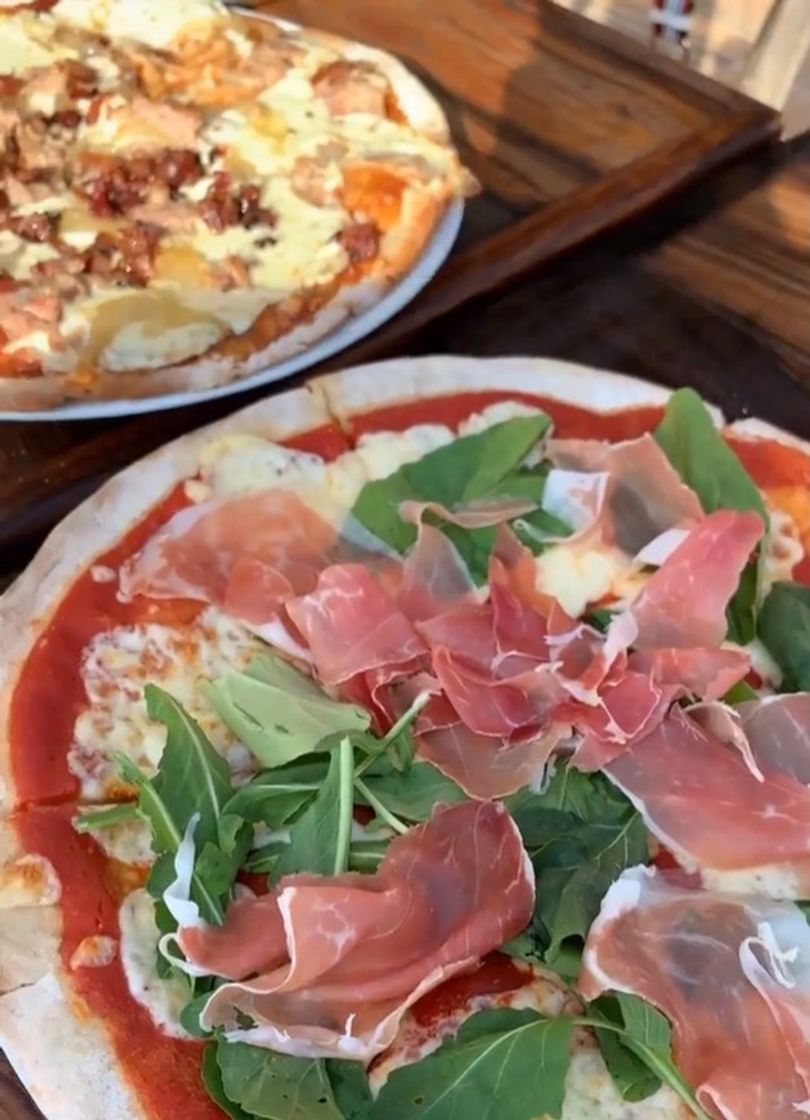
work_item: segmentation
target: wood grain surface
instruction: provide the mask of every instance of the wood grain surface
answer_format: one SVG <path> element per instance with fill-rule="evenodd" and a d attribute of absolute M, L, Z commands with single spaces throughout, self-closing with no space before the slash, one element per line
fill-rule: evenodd
<path fill-rule="evenodd" d="M 371 344 L 389 354 L 471 300 L 492 299 L 592 237 L 610 231 L 721 164 L 766 143 L 779 125 L 775 115 L 732 91 L 650 52 L 646 47 L 543 0 L 445 0 L 438 21 L 433 1 L 347 0 L 328 5 L 321 0 L 286 0 L 265 6 L 273 12 L 371 41 L 397 51 L 442 98 L 465 159 L 483 182 L 483 194 L 470 204 L 457 251 L 432 286 Z M 212 404 L 129 420 L 38 424 L 0 424 L 0 572 L 22 562 L 50 526 L 111 473 L 157 445 L 273 390 L 265 390 Z"/>

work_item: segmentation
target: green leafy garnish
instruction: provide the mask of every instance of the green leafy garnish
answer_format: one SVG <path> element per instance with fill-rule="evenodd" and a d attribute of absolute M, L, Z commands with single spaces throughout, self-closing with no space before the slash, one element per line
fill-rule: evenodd
<path fill-rule="evenodd" d="M 87 832 L 114 827 L 139 819 L 138 806 L 136 801 L 124 802 L 102 809 L 88 809 L 81 812 L 73 819 L 73 827 L 80 832 Z"/>
<path fill-rule="evenodd" d="M 782 689 L 786 691 L 810 691 L 810 587 L 786 581 L 774 583 L 760 610 L 758 625 L 758 636 L 766 647 L 783 674 Z"/>
<path fill-rule="evenodd" d="M 648 860 L 647 838 L 643 820 L 628 800 L 600 774 L 586 774 L 567 766 L 559 766 L 543 794 L 522 793 L 513 798 L 511 809 L 531 858 L 537 880 L 537 896 L 532 932 L 543 952 L 545 962 L 569 975 L 578 969 L 576 953 L 560 954 L 582 944 L 608 889 L 624 869 Z"/>
<path fill-rule="evenodd" d="M 159 898 L 174 876 L 173 861 L 191 819 L 197 817 L 194 833 L 196 851 L 219 849 L 220 819 L 232 793 L 228 765 L 215 751 L 199 726 L 169 694 L 150 684 L 145 691 L 148 715 L 167 727 L 167 741 L 156 776 L 150 780 L 126 757 L 118 756 L 120 774 L 138 790 L 138 811 L 151 825 L 153 849 L 158 858 L 150 877 L 150 891 Z M 191 894 L 205 920 L 218 925 L 223 921 L 225 903 L 238 865 L 231 864 L 232 876 L 226 884 L 220 865 L 209 855 L 206 866 L 196 863 L 192 878 Z"/>
<path fill-rule="evenodd" d="M 641 1061 L 649 1072 L 649 1078 L 645 1080 L 639 1067 L 635 1067 L 624 1058 L 617 1067 L 615 1049 L 608 1048 L 606 1060 L 612 1073 L 618 1068 L 622 1080 L 618 1086 L 621 1091 L 640 1092 L 653 1091 L 651 1078 L 670 1087 L 691 1109 L 699 1120 L 710 1120 L 699 1105 L 690 1087 L 676 1066 L 672 1056 L 672 1028 L 666 1017 L 650 1004 L 639 997 L 619 992 L 616 996 L 604 997 L 589 1005 L 587 1018 L 577 1021 L 595 1027 L 599 1033 L 613 1033 L 623 1048 Z M 638 1096 L 625 1096 L 629 1100 L 643 1099 Z"/>
<path fill-rule="evenodd" d="M 429 763 L 415 762 L 407 772 L 397 771 L 383 760 L 370 768 L 363 776 L 364 785 L 373 795 L 377 801 L 384 804 L 389 813 L 409 821 L 425 821 L 430 817 L 437 804 L 457 804 L 467 799 L 466 795 L 454 782 Z M 357 799 L 360 804 L 369 804 L 361 792 Z"/>
<path fill-rule="evenodd" d="M 234 672 L 206 686 L 206 696 L 223 721 L 260 761 L 269 767 L 279 766 L 311 753 L 329 735 L 365 731 L 370 725 L 370 714 L 355 705 L 332 700 L 309 678 L 278 658 L 267 655 L 255 658 L 244 672 Z"/>
<path fill-rule="evenodd" d="M 232 1120 L 253 1120 L 253 1116 L 236 1103 L 228 1098 L 225 1091 L 222 1072 L 217 1059 L 218 1055 L 218 1044 L 214 1042 L 205 1047 L 201 1070 L 203 1083 L 210 1097 Z"/>
<path fill-rule="evenodd" d="M 433 1054 L 414 1065 L 393 1071 L 371 1110 L 369 1120 L 465 1120 L 469 1116 L 481 1120 L 535 1120 L 540 1116 L 561 1116 L 570 1054 L 572 1023 L 570 1019 L 547 1019 L 533 1011 L 507 1009 L 481 1012 L 465 1022 L 454 1039 L 448 1040 Z"/>
<path fill-rule="evenodd" d="M 350 739 L 346 736 L 332 754 L 327 775 L 311 804 L 290 828 L 290 841 L 280 856 L 275 869 L 278 876 L 304 871 L 320 874 L 333 875 L 346 871 L 348 864 L 353 808 L 354 755 Z"/>
<path fill-rule="evenodd" d="M 290 1057 L 241 1043 L 218 1042 L 215 1046 L 215 1058 L 221 1081 L 214 1080 L 214 1088 L 221 1088 L 226 1101 L 242 1110 L 236 1114 L 239 1120 L 246 1114 L 264 1120 L 345 1120 L 336 1104 L 324 1061 Z"/>
<path fill-rule="evenodd" d="M 761 493 L 734 452 L 727 444 L 714 424 L 709 410 L 696 392 L 688 387 L 671 394 L 664 416 L 654 434 L 656 440 L 681 478 L 697 495 L 705 512 L 710 513 L 720 509 L 757 512 L 768 526 L 768 515 Z"/>
<path fill-rule="evenodd" d="M 694 390 L 685 388 L 677 391 L 670 398 L 664 416 L 655 432 L 655 439 L 681 478 L 697 495 L 706 514 L 721 510 L 755 511 L 762 519 L 766 529 L 769 525 L 769 518 L 762 495 L 738 458 L 717 429 L 705 404 Z M 755 637 L 760 555 L 758 549 L 757 558 L 749 563 L 743 573 L 738 589 L 728 607 L 729 639 L 744 646 Z"/>
<path fill-rule="evenodd" d="M 399 508 L 404 501 L 432 501 L 451 509 L 477 500 L 501 497 L 524 498 L 535 503 L 538 508 L 518 520 L 523 523 L 521 531 L 530 537 L 532 532 L 541 537 L 560 530 L 560 523 L 540 509 L 547 468 L 521 468 L 521 464 L 550 427 L 550 419 L 540 412 L 535 416 L 519 417 L 493 426 L 481 433 L 460 438 L 402 467 L 387 478 L 365 484 L 353 510 L 354 516 L 376 536 L 400 553 L 405 553 L 416 540 L 416 528 L 400 519 Z M 470 531 L 442 522 L 441 527 L 457 548 L 476 582 L 485 580 L 495 532 L 494 527 Z"/>

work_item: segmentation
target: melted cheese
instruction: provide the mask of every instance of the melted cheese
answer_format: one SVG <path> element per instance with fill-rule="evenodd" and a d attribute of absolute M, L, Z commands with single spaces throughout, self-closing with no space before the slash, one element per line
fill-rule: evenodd
<path fill-rule="evenodd" d="M 100 935 L 93 935 L 83 939 L 79 944 L 70 959 L 70 967 L 72 971 L 81 968 L 99 968 L 108 966 L 115 958 L 118 948 L 118 944 L 116 940 L 108 936 Z"/>
<path fill-rule="evenodd" d="M 28 854 L 0 864 L 0 911 L 11 909 L 50 906 L 58 902 L 61 894 L 61 885 L 55 870 L 49 861 L 40 855 Z"/>
<path fill-rule="evenodd" d="M 158 49 L 171 46 L 182 33 L 203 31 L 211 34 L 227 16 L 227 9 L 216 0 L 139 0 L 135 3 L 131 0 L 61 0 L 52 12 L 57 19 L 73 26 L 101 34 L 112 34 L 119 38 L 130 39 Z"/>
<path fill-rule="evenodd" d="M 536 585 L 538 589 L 555 597 L 566 612 L 576 618 L 583 614 L 588 604 L 596 603 L 615 590 L 627 571 L 629 562 L 627 556 L 620 550 L 606 546 L 599 548 L 586 547 L 580 542 L 562 543 L 550 548 L 536 559 Z"/>
<path fill-rule="evenodd" d="M 435 424 L 415 425 L 403 432 L 377 432 L 364 434 L 357 442 L 357 453 L 372 479 L 382 479 L 393 473 L 405 464 L 417 461 L 427 454 L 453 441 L 455 435 L 447 426 Z M 477 419 L 486 427 L 490 426 L 482 414 L 477 414 Z"/>
<path fill-rule="evenodd" d="M 188 985 L 182 978 L 175 976 L 165 979 L 158 976 L 157 967 L 159 933 L 155 921 L 153 901 L 145 890 L 139 889 L 127 896 L 119 912 L 120 939 L 120 957 L 129 990 L 134 999 L 144 1007 L 157 1027 L 170 1036 L 184 1038 L 189 1037 L 180 1025 L 179 1018 L 181 1011 L 190 998 Z"/>
<path fill-rule="evenodd" d="M 770 528 L 762 555 L 760 597 L 764 597 L 775 582 L 791 580 L 794 568 L 799 564 L 804 555 L 804 549 L 797 526 L 790 515 L 769 503 Z"/>
<path fill-rule="evenodd" d="M 519 401 L 509 400 L 495 402 L 469 417 L 459 425 L 459 435 L 464 436 L 477 434 L 496 424 L 516 418 L 533 416 L 537 416 L 542 410 Z"/>
<path fill-rule="evenodd" d="M 78 57 L 76 51 L 53 41 L 53 23 L 46 18 L 36 19 L 32 13 L 21 12 L 0 17 L 0 74 L 20 74 L 30 69 L 45 67 L 58 60 Z"/>
<path fill-rule="evenodd" d="M 150 825 L 139 817 L 126 822 L 94 830 L 92 834 L 95 841 L 108 857 L 122 863 L 143 868 L 151 866 L 155 859 L 152 847 L 152 837 Z M 99 809 L 110 808 L 112 805 L 99 805 Z"/>
<path fill-rule="evenodd" d="M 54 247 L 48 244 L 23 240 L 9 230 L 0 231 L 0 272 L 6 272 L 16 279 L 22 279 L 28 277 L 35 265 L 58 258 L 59 252 Z"/>
<path fill-rule="evenodd" d="M 222 339 L 225 329 L 220 323 L 202 317 L 199 321 L 165 329 L 159 335 L 153 331 L 146 322 L 138 322 L 127 325 L 116 336 L 104 352 L 103 359 L 104 368 L 113 372 L 141 368 L 158 368 L 186 360 L 203 353 Z"/>
<path fill-rule="evenodd" d="M 775 866 L 734 871 L 704 869 L 701 873 L 702 883 L 707 889 L 730 893 L 759 895 L 778 900 L 801 900 L 804 896 L 800 888 L 799 877 L 792 868 Z"/>
<path fill-rule="evenodd" d="M 192 626 L 176 628 L 152 624 L 119 627 L 96 636 L 85 651 L 82 672 L 89 703 L 76 720 L 68 765 L 81 783 L 81 797 L 100 801 L 121 787 L 113 757 L 119 751 L 149 773 L 154 773 L 165 745 L 165 727 L 148 719 L 144 699 L 144 685 L 154 680 L 175 697 L 200 724 L 216 748 L 241 770 L 246 761 L 243 750 L 234 753 L 234 738 L 204 701 L 198 686 L 199 679 L 212 679 L 232 668 L 241 668 L 263 647 L 244 628 L 212 608 L 208 608 Z"/>

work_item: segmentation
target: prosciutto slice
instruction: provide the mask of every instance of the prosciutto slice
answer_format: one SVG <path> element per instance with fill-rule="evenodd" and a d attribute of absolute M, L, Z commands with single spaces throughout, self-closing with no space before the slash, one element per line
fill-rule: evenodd
<path fill-rule="evenodd" d="M 660 649 L 638 651 L 631 654 L 628 664 L 634 671 L 647 673 L 658 684 L 680 686 L 684 694 L 689 694 L 706 701 L 714 701 L 725 695 L 733 686 L 745 678 L 750 668 L 750 657 L 743 649 L 716 649 L 702 648 L 682 649 L 664 648 Z"/>
<path fill-rule="evenodd" d="M 793 776 L 802 784 L 810 786 L 810 693 L 798 693 L 769 697 L 761 700 L 742 703 L 737 708 L 742 730 L 747 739 L 754 758 L 762 768 Z"/>
<path fill-rule="evenodd" d="M 654 1004 L 672 1020 L 674 1059 L 705 1109 L 723 1120 L 793 1120 L 810 1111 L 810 928 L 795 905 L 766 899 L 686 889 L 659 871 L 636 867 L 625 872 L 609 891 L 587 938 L 580 987 L 590 1000 L 609 990 L 637 995 Z"/>
<path fill-rule="evenodd" d="M 726 608 L 737 589 L 742 572 L 764 531 L 763 522 L 757 514 L 720 510 L 706 517 L 698 523 L 658 570 L 650 578 L 628 611 L 638 629 L 633 644 L 639 649 L 717 647 L 723 642 L 727 631 Z"/>
<path fill-rule="evenodd" d="M 405 615 L 413 622 L 423 622 L 429 620 L 459 604 L 475 602 L 475 588 L 466 566 L 451 541 L 436 527 L 421 523 L 416 544 L 406 558 L 396 601 Z"/>
<path fill-rule="evenodd" d="M 606 543 L 614 544 L 629 557 L 633 557 L 667 530 L 701 520 L 704 514 L 697 497 L 682 481 L 652 436 L 645 435 L 637 439 L 613 444 L 588 440 L 550 440 L 545 453 L 556 466 L 568 471 L 589 472 L 606 477 L 601 503 L 592 505 L 595 515 L 592 527 Z"/>
<path fill-rule="evenodd" d="M 321 571 L 332 563 L 357 560 L 379 568 L 384 554 L 383 546 L 358 525 L 347 522 L 343 535 L 309 508 L 294 491 L 270 489 L 244 496 L 206 501 L 176 514 L 121 571 L 120 588 L 128 598 L 142 593 L 157 598 L 185 597 L 224 607 L 230 614 L 249 623 L 262 624 L 272 621 L 285 599 L 311 591 Z"/>
<path fill-rule="evenodd" d="M 526 926 L 534 905 L 534 876 L 514 822 L 502 806 L 488 802 L 468 802 L 437 811 L 428 823 L 393 841 L 375 875 L 346 874 L 331 879 L 304 875 L 282 878 L 275 899 L 284 935 L 285 955 L 275 968 L 277 920 L 269 919 L 266 936 L 261 925 L 271 904 L 262 898 L 232 906 L 220 930 L 181 931 L 180 943 L 192 964 L 201 962 L 219 976 L 240 977 L 216 989 L 200 1018 L 205 1026 L 224 1028 L 227 1038 L 298 1056 L 344 1058 L 366 1062 L 391 1043 L 403 1014 L 415 1001 L 453 975 L 474 968 L 482 956 L 501 946 Z M 246 971 L 264 967 L 265 959 L 271 968 L 249 979 Z M 254 921 L 249 912 L 262 909 L 262 920 Z M 245 1028 L 242 1017 L 247 1015 L 254 1025 Z"/>
<path fill-rule="evenodd" d="M 482 799 L 503 798 L 525 787 L 539 787 L 544 776 L 550 756 L 571 733 L 571 726 L 556 722 L 527 742 L 518 742 L 477 734 L 460 722 L 427 731 L 419 736 L 419 756 L 456 782 L 470 797 Z"/>
<path fill-rule="evenodd" d="M 649 830 L 673 853 L 684 868 L 700 870 L 704 882 L 724 882 L 746 887 L 755 884 L 760 891 L 782 897 L 804 898 L 810 890 L 810 789 L 790 774 L 766 769 L 761 776 L 752 772 L 741 752 L 712 736 L 675 706 L 666 718 L 622 755 L 605 766 L 605 773 L 639 809 Z"/>
<path fill-rule="evenodd" d="M 320 573 L 315 590 L 306 595 L 286 602 L 286 611 L 307 644 L 320 678 L 326 685 L 337 685 L 367 671 L 401 672 L 418 667 L 426 649 L 411 623 L 363 564 L 332 565 Z"/>

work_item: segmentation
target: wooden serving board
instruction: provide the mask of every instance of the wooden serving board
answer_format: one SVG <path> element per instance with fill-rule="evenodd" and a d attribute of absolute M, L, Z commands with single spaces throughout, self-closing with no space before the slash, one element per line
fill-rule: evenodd
<path fill-rule="evenodd" d="M 345 352 L 333 365 L 400 352 L 419 332 L 470 302 L 513 288 L 566 251 L 664 201 L 672 192 L 768 141 L 779 128 L 775 113 L 615 32 L 543 0 L 442 0 L 440 17 L 435 0 L 339 0 L 277 0 L 264 10 L 380 45 L 399 54 L 435 90 L 447 112 L 465 160 L 482 182 L 483 193 L 470 203 L 458 248 L 436 280 L 406 311 L 356 351 Z M 168 439 L 269 392 L 268 388 L 217 403 L 127 420 L 36 424 L 0 423 L 0 574 L 23 562 L 48 529 L 108 474 Z"/>

